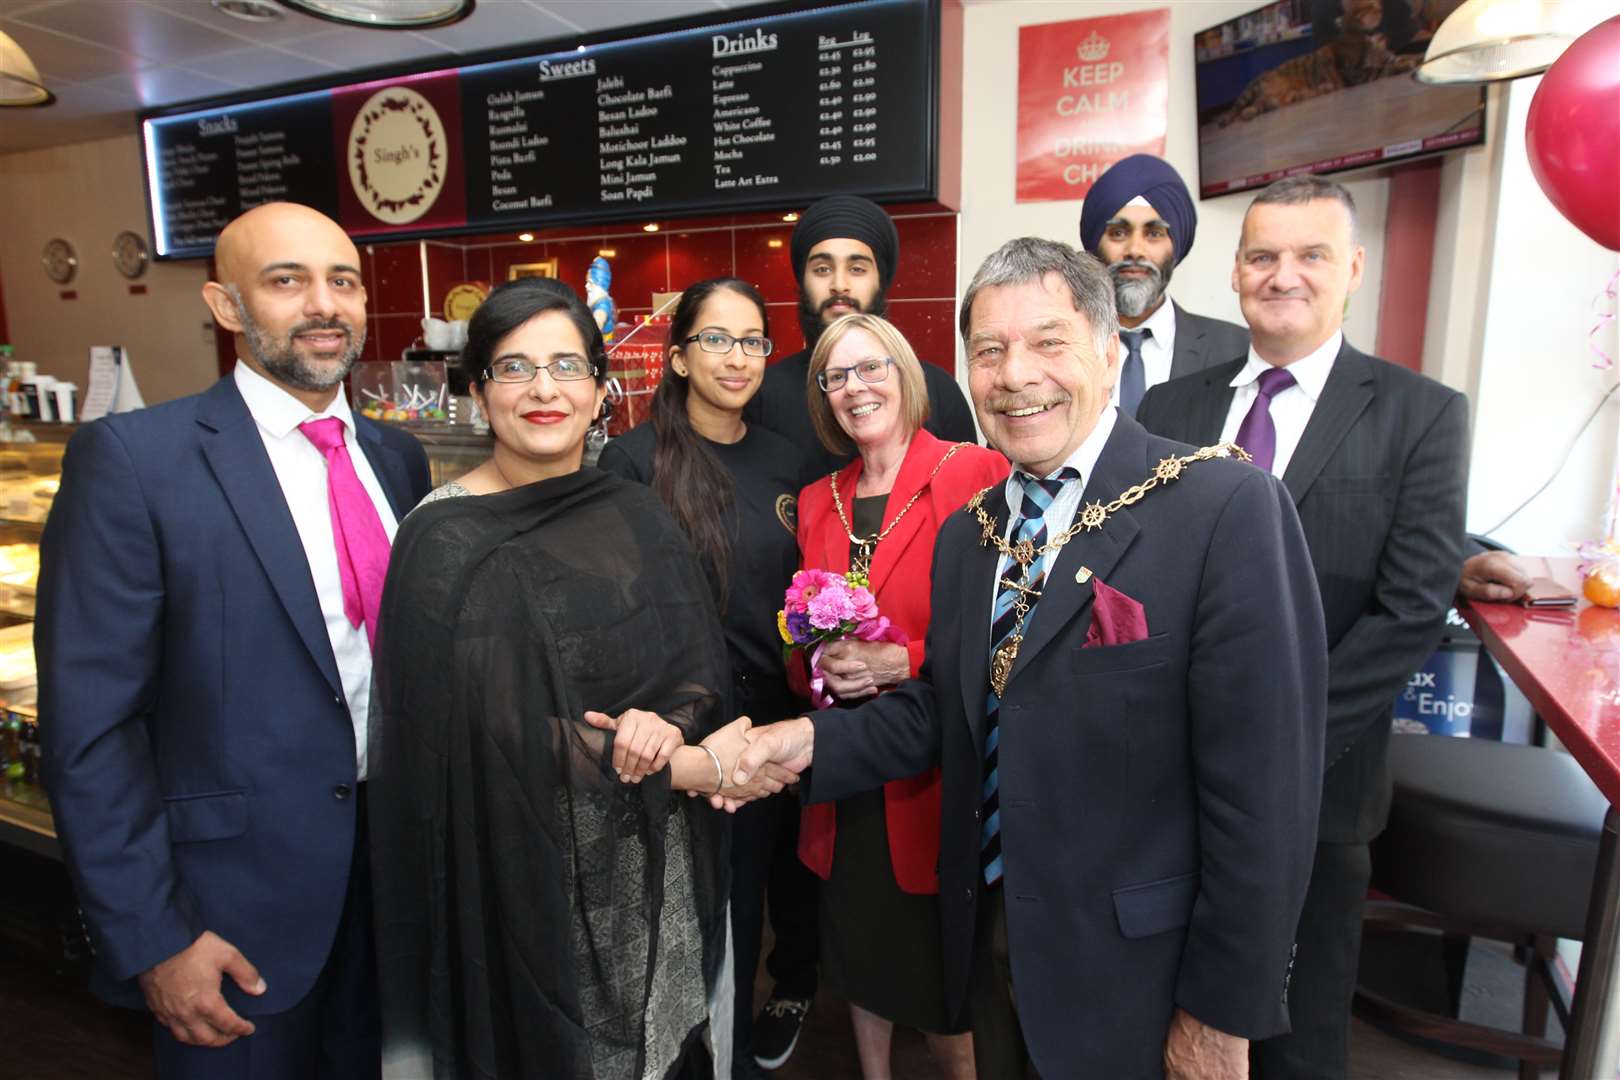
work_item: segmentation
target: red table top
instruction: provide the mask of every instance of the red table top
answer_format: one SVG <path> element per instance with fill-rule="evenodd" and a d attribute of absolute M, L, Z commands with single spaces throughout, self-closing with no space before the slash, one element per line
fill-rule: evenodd
<path fill-rule="evenodd" d="M 1516 603 L 1459 602 L 1459 611 L 1543 719 L 1613 805 L 1620 808 L 1620 610 L 1596 607 L 1582 600 L 1575 607 L 1530 609 Z M 1579 597 L 1581 586 L 1577 559 L 1525 559 L 1531 574 L 1552 577 Z"/>

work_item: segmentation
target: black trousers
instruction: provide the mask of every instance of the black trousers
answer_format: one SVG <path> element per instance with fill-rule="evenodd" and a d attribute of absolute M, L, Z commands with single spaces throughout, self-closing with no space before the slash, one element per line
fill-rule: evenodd
<path fill-rule="evenodd" d="M 1251 1063 L 1254 1080 L 1347 1080 L 1351 1007 L 1359 960 L 1364 902 L 1370 878 L 1370 854 L 1368 844 L 1319 843 L 1296 935 L 1297 954 L 1288 993 L 1292 1033 L 1251 1045 Z"/>
<path fill-rule="evenodd" d="M 976 924 L 972 983 L 969 1006 L 976 1070 L 979 1080 L 1038 1080 L 1018 1019 L 1007 937 L 1005 890 L 999 885 L 983 890 Z"/>
<path fill-rule="evenodd" d="M 797 858 L 800 806 L 797 796 L 786 792 L 742 807 L 734 817 L 732 857 L 733 881 L 731 897 L 736 986 L 734 1058 L 741 1061 L 752 1052 L 752 1027 L 755 983 L 767 906 L 775 945 L 765 963 L 777 996 L 813 999 L 818 987 L 817 958 L 819 943 L 817 892 L 820 880 Z"/>
<path fill-rule="evenodd" d="M 755 984 L 767 908 L 775 942 L 765 965 L 779 997 L 814 999 L 818 986 L 819 919 L 817 893 L 818 879 L 797 857 L 801 805 L 795 793 L 785 792 L 742 807 L 733 818 L 731 911 L 735 970 L 734 1061 L 743 1062 L 751 1055 Z M 762 724 L 801 714 L 804 704 L 785 692 L 772 677 L 734 671 L 734 711 Z"/>
<path fill-rule="evenodd" d="M 154 1020 L 155 1073 L 162 1080 L 381 1080 L 381 1043 L 365 789 L 363 784 L 357 786 L 355 841 L 343 911 L 327 962 L 303 1001 L 281 1013 L 251 1018 L 256 1032 L 219 1049 L 184 1045 Z"/>

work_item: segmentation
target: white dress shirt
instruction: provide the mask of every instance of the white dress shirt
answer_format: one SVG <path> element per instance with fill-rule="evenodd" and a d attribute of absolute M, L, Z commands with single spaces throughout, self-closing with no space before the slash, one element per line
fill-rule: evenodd
<path fill-rule="evenodd" d="M 1313 352 L 1285 366 L 1295 379 L 1295 384 L 1279 392 L 1271 399 L 1270 412 L 1276 431 L 1275 453 L 1270 472 L 1279 478 L 1283 476 L 1306 428 L 1343 343 L 1342 331 L 1338 331 Z M 1251 345 L 1246 364 L 1229 383 L 1235 390 L 1221 435 L 1221 442 L 1234 442 L 1241 424 L 1257 397 L 1259 375 L 1274 366 L 1261 359 Z"/>
<path fill-rule="evenodd" d="M 356 441 L 353 414 L 341 389 L 327 409 L 317 415 L 295 397 L 239 360 L 232 375 L 261 437 L 300 538 L 317 594 L 354 730 L 358 780 L 367 778 L 366 740 L 372 668 L 371 650 L 365 626 L 352 626 L 345 611 L 328 498 L 327 462 L 324 456 L 299 429 L 300 423 L 329 416 L 343 421 L 345 442 L 357 475 L 375 507 L 391 544 L 397 529 L 397 520 L 369 461 Z"/>
<path fill-rule="evenodd" d="M 1171 372 L 1176 328 L 1175 309 L 1167 295 L 1158 308 L 1141 324 L 1134 329 L 1138 331 L 1149 330 L 1152 334 L 1143 340 L 1141 348 L 1145 376 L 1144 392 L 1168 380 Z M 1111 405 L 1119 405 L 1120 384 L 1117 379 L 1111 394 Z M 1128 354 L 1128 350 L 1122 338 L 1120 349 L 1121 373 Z"/>
<path fill-rule="evenodd" d="M 1114 428 L 1118 413 L 1116 407 L 1110 405 L 1104 409 L 1092 431 L 1060 467 L 1041 479 L 1054 476 L 1066 466 L 1079 471 L 1079 478 L 1065 484 L 1044 515 L 1048 541 L 1071 526 L 1078 511 L 1085 487 L 1105 445 Z M 1023 487 L 1018 478 L 1023 470 L 1016 463 L 1004 484 L 1004 491 L 1009 511 L 1002 537 L 1010 543 L 1013 525 L 1019 515 L 1023 500 Z M 998 571 L 991 588 L 990 620 L 993 627 L 995 599 L 1002 578 L 1013 574 L 1014 561 L 1003 555 L 998 562 Z M 1029 574 L 1031 581 L 1044 573 L 1049 555 L 1042 555 L 1032 564 Z"/>

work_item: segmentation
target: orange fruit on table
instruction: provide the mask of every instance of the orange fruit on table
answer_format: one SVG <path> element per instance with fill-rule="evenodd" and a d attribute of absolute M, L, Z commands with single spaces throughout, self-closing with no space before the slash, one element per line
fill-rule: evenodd
<path fill-rule="evenodd" d="M 1620 608 L 1620 572 L 1612 571 L 1605 568 L 1586 575 L 1583 587 L 1583 594 L 1592 604 L 1609 608 Z"/>

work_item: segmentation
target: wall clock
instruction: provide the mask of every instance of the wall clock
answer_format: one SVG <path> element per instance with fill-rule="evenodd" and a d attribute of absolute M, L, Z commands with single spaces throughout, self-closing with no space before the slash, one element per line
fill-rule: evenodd
<path fill-rule="evenodd" d="M 126 231 L 121 233 L 115 238 L 112 250 L 112 256 L 115 267 L 125 278 L 136 279 L 143 275 L 149 263 L 149 254 L 147 244 L 143 237 L 133 232 Z"/>
<path fill-rule="evenodd" d="M 63 285 L 71 281 L 77 271 L 78 259 L 74 248 L 66 239 L 54 238 L 47 242 L 44 248 L 42 262 L 46 273 L 53 282 Z"/>

